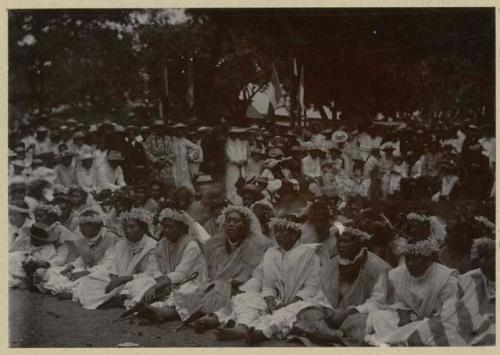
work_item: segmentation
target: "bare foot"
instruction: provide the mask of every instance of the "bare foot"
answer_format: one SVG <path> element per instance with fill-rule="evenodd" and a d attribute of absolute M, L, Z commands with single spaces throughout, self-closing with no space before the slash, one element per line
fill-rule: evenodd
<path fill-rule="evenodd" d="M 214 330 L 214 333 L 217 339 L 222 341 L 226 341 L 243 339 L 246 337 L 246 333 L 247 333 L 246 327 L 242 327 L 238 326 L 234 328 L 218 328 Z"/>
<path fill-rule="evenodd" d="M 171 307 L 164 307 L 162 308 L 150 306 L 144 303 L 145 302 L 141 302 L 137 304 L 137 312 L 139 317 L 146 319 L 153 323 L 157 323 L 158 324 L 173 320 L 178 319 L 178 315 L 176 311 Z"/>
<path fill-rule="evenodd" d="M 252 328 L 250 328 L 246 334 L 246 343 L 253 345 L 259 344 L 268 340 L 268 338 L 264 335 L 262 331 L 258 330 L 255 330 L 252 326 Z"/>
<path fill-rule="evenodd" d="M 210 315 L 212 316 L 207 316 L 198 320 L 194 321 L 193 324 L 194 328 L 197 333 L 202 333 L 208 330 L 216 328 L 220 324 L 218 318 L 214 315 Z"/>

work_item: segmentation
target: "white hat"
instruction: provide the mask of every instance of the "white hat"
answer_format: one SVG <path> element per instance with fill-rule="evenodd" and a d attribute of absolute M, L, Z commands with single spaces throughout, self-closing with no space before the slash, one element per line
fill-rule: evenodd
<path fill-rule="evenodd" d="M 82 155 L 79 160 L 83 161 L 84 160 L 93 160 L 94 158 L 93 154 L 89 153 L 86 153 Z"/>
<path fill-rule="evenodd" d="M 338 130 L 334 132 L 332 136 L 332 140 L 337 143 L 341 143 L 345 142 L 349 139 L 349 135 L 344 131 L 342 130 Z"/>

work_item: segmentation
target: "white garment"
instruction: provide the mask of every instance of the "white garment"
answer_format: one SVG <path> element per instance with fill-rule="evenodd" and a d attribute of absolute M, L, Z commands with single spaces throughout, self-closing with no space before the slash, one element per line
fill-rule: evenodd
<path fill-rule="evenodd" d="M 99 191 L 99 174 L 94 165 L 89 169 L 85 169 L 79 165 L 76 172 L 76 178 L 78 186 L 88 192 L 91 191 Z"/>
<path fill-rule="evenodd" d="M 302 158 L 302 174 L 303 174 L 308 177 L 313 178 L 317 178 L 322 176 L 321 167 L 321 162 L 320 158 L 313 158 L 309 155 L 305 156 L 307 157 Z"/>
<path fill-rule="evenodd" d="M 126 182 L 125 182 L 122 168 L 119 166 L 114 170 L 106 160 L 98 169 L 98 181 L 100 189 L 105 189 L 116 190 L 122 187 L 126 186 Z"/>

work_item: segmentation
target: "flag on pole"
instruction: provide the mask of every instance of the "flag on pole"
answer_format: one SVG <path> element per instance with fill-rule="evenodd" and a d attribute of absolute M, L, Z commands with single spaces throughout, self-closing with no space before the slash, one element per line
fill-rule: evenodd
<path fill-rule="evenodd" d="M 188 63 L 188 69 L 187 73 L 188 77 L 187 91 L 186 95 L 186 99 L 188 106 L 189 110 L 193 107 L 194 103 L 194 88 L 193 67 L 193 60 L 191 57 Z"/>
<path fill-rule="evenodd" d="M 283 94 L 276 69 L 273 63 L 272 69 L 272 73 L 270 89 L 269 91 L 270 95 L 270 102 L 274 109 L 275 108 L 280 104 L 280 103 L 283 99 Z"/>
<path fill-rule="evenodd" d="M 301 108 L 301 110 L 303 110 L 305 109 L 304 98 L 304 91 L 305 93 L 304 86 L 304 67 L 302 64 L 301 71 L 298 94 L 299 98 L 299 104 Z"/>
<path fill-rule="evenodd" d="M 164 71 L 164 76 L 165 92 L 165 96 L 167 97 L 169 96 L 169 92 L 168 77 L 168 73 L 167 66 L 165 66 Z"/>

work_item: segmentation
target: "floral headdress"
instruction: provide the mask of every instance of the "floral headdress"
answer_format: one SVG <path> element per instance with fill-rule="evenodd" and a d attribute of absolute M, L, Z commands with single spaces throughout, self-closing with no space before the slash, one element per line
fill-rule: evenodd
<path fill-rule="evenodd" d="M 36 207 L 36 210 L 40 210 L 45 211 L 49 214 L 55 215 L 55 216 L 59 217 L 62 215 L 62 211 L 60 207 L 57 205 L 56 205 L 41 204 Z"/>
<path fill-rule="evenodd" d="M 121 223 L 123 223 L 129 220 L 137 220 L 144 223 L 150 225 L 153 221 L 153 214 L 150 212 L 142 208 L 133 208 L 128 212 L 124 212 L 120 214 L 119 218 Z"/>
<path fill-rule="evenodd" d="M 101 213 L 92 209 L 90 209 L 82 211 L 76 219 L 76 223 L 81 224 L 87 223 L 100 224 L 104 224 L 106 220 L 106 216 L 105 216 Z M 92 215 L 86 215 L 84 214 L 89 214 L 91 211 Z"/>
<path fill-rule="evenodd" d="M 252 210 L 246 207 L 230 205 L 223 209 L 222 214 L 223 218 L 222 222 L 225 223 L 225 218 L 229 213 L 233 212 L 237 212 L 244 216 L 248 223 L 249 227 L 250 233 L 254 235 L 262 235 L 262 229 L 260 223 L 258 219 Z"/>
<path fill-rule="evenodd" d="M 479 250 L 484 249 L 490 249 L 490 248 L 494 250 L 496 246 L 495 244 L 495 240 L 487 237 L 483 237 L 474 240 L 471 250 L 471 259 L 476 261 L 479 257 Z"/>
<path fill-rule="evenodd" d="M 257 206 L 265 206 L 269 208 L 274 211 L 274 207 L 267 199 L 263 199 L 258 201 L 257 201 L 251 205 L 251 209 L 252 209 Z"/>
<path fill-rule="evenodd" d="M 302 229 L 302 224 L 294 222 L 291 221 L 283 218 L 272 218 L 270 222 L 270 226 L 273 230 L 276 227 L 294 230 L 295 231 L 301 231 Z"/>
<path fill-rule="evenodd" d="M 362 241 L 366 241 L 370 240 L 372 236 L 370 234 L 355 228 L 349 227 L 344 227 L 342 231 L 340 233 L 340 229 L 339 232 L 340 234 L 344 234 L 346 233 L 352 235 L 359 236 Z"/>
<path fill-rule="evenodd" d="M 166 208 L 161 211 L 158 220 L 161 221 L 166 218 L 174 220 L 183 224 L 189 227 L 191 227 L 193 223 L 193 221 L 190 216 L 186 213 L 182 211 L 177 211 L 173 209 L 169 208 Z"/>
<path fill-rule="evenodd" d="M 406 218 L 408 219 L 406 220 L 412 220 L 422 222 L 431 222 L 431 218 L 428 216 L 420 214 L 414 213 L 416 212 L 412 212 L 408 214 L 407 214 Z"/>
<path fill-rule="evenodd" d="M 496 231 L 495 230 L 495 224 L 492 222 L 487 218 L 483 216 L 475 216 L 474 219 L 477 222 L 482 226 L 491 231 L 492 232 Z"/>
<path fill-rule="evenodd" d="M 405 245 L 401 248 L 403 254 L 408 254 L 426 256 L 430 256 L 438 252 L 439 252 L 439 246 L 437 242 L 432 238 L 428 238 L 414 243 L 410 243 Z"/>
<path fill-rule="evenodd" d="M 16 212 L 20 213 L 29 214 L 30 212 L 29 208 L 23 208 L 13 205 L 9 204 L 8 209 L 9 207 L 9 211 Z"/>

